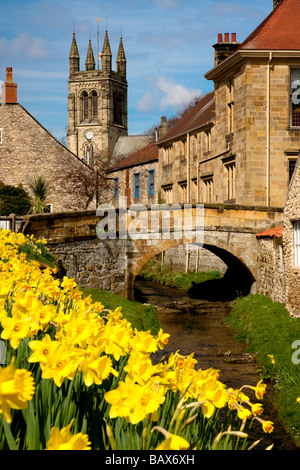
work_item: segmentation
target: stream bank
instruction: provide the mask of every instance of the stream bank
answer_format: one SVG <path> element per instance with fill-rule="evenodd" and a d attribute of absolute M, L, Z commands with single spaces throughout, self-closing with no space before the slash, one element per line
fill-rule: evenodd
<path fill-rule="evenodd" d="M 244 385 L 255 386 L 260 379 L 257 370 L 255 357 L 247 353 L 245 345 L 235 340 L 233 331 L 220 322 L 231 312 L 229 302 L 197 299 L 192 297 L 185 291 L 138 278 L 135 283 L 142 293 L 142 298 L 138 301 L 155 306 L 158 312 L 158 318 L 164 331 L 170 334 L 168 345 L 153 359 L 158 360 L 178 350 L 183 355 L 194 353 L 194 357 L 198 361 L 197 366 L 203 369 L 213 368 L 220 371 L 220 381 L 229 387 L 238 388 Z M 267 391 L 263 401 L 264 411 L 264 419 L 274 422 L 274 430 L 272 434 L 267 435 L 261 431 L 261 427 L 256 421 L 252 429 L 256 439 L 263 439 L 259 449 L 264 450 L 274 442 L 274 450 L 299 450 L 278 420 L 272 384 L 267 384 Z"/>

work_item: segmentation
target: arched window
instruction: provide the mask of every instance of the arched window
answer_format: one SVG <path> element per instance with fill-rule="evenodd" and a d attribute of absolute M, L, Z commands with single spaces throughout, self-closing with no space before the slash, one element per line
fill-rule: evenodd
<path fill-rule="evenodd" d="M 93 144 L 87 144 L 85 148 L 85 161 L 87 165 L 91 166 L 93 165 L 94 153 L 94 148 Z"/>
<path fill-rule="evenodd" d="M 98 119 L 98 96 L 96 91 L 93 91 L 91 95 L 92 99 L 92 115 L 93 119 Z"/>
<path fill-rule="evenodd" d="M 116 93 L 118 92 L 114 93 L 113 102 L 114 122 L 114 123 L 119 125 L 123 125 L 123 115 L 122 111 L 123 105 L 122 93 Z"/>
<path fill-rule="evenodd" d="M 88 120 L 89 114 L 88 98 L 88 94 L 85 92 L 83 92 L 82 97 L 82 120 Z"/>

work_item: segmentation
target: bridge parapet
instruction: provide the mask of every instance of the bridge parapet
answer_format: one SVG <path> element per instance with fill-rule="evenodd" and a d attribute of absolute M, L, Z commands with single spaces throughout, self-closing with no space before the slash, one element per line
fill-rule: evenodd
<path fill-rule="evenodd" d="M 145 264 L 158 254 L 172 247 L 182 245 L 196 244 L 216 254 L 229 266 L 240 263 L 249 270 L 254 281 L 257 274 L 257 243 L 256 234 L 281 221 L 283 216 L 283 209 L 279 208 L 244 206 L 225 204 L 207 204 L 203 205 L 194 205 L 154 206 L 148 207 L 134 206 L 128 209 L 117 209 L 108 206 L 97 211 L 89 211 L 31 215 L 24 218 L 21 230 L 26 234 L 32 234 L 37 238 L 47 238 L 49 249 L 61 259 L 67 270 L 67 274 L 76 280 L 80 286 L 94 287 L 115 292 L 132 299 L 134 280 Z M 109 211 L 111 217 L 106 216 Z"/>

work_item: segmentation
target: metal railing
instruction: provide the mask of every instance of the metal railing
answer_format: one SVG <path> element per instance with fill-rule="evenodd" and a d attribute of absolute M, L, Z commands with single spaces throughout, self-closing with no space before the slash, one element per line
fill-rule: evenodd
<path fill-rule="evenodd" d="M 7 217 L 3 216 L 0 215 L 0 229 L 5 229 L 10 230 L 13 232 L 18 232 L 21 225 L 23 219 L 22 217 L 18 217 L 13 214 L 12 214 Z"/>

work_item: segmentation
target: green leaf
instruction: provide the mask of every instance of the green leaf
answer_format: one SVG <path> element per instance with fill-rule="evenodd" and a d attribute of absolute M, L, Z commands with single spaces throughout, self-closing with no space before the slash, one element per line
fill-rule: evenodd
<path fill-rule="evenodd" d="M 15 442 L 9 425 L 6 421 L 4 417 L 3 419 L 3 425 L 7 442 L 10 450 L 18 450 L 18 448 Z"/>

